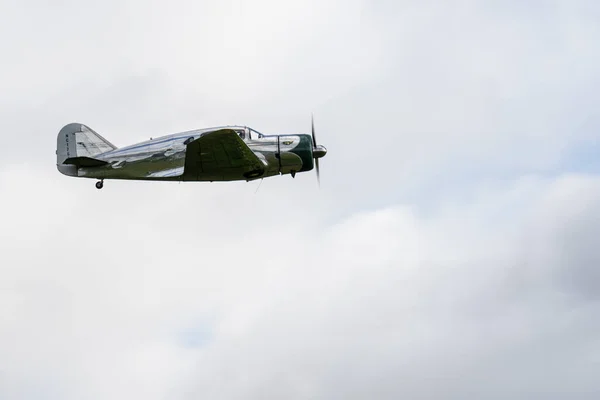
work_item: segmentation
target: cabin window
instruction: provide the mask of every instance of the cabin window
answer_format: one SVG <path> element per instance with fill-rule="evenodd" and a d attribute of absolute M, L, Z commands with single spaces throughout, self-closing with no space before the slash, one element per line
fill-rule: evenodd
<path fill-rule="evenodd" d="M 262 138 L 264 135 L 250 128 L 248 131 L 249 131 L 249 135 L 251 139 L 256 140 Z"/>

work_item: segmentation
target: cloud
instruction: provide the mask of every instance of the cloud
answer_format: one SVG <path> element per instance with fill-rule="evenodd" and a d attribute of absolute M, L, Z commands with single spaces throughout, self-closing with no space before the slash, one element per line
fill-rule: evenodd
<path fill-rule="evenodd" d="M 561 396 L 567 393 L 580 399 L 599 391 L 589 372 L 597 349 L 595 341 L 597 302 L 594 295 L 596 248 L 589 244 L 600 233 L 594 221 L 600 198 L 600 182 L 595 176 L 567 176 L 554 180 L 537 179 L 482 194 L 476 201 L 442 207 L 437 215 L 426 217 L 407 205 L 356 214 L 318 231 L 319 214 L 300 208 L 278 220 L 261 225 L 261 212 L 251 214 L 230 205 L 225 213 L 212 205 L 214 199 L 196 196 L 205 189 L 175 186 L 168 193 L 155 187 L 135 188 L 123 185 L 101 200 L 95 190 L 81 189 L 80 201 L 64 206 L 61 198 L 3 213 L 8 224 L 3 241 L 14 245 L 4 248 L 3 323 L 2 337 L 5 380 L 24 390 L 17 377 L 34 382 L 59 395 L 110 397 L 145 393 L 151 397 L 192 397 L 263 398 L 267 397 L 358 398 L 375 393 L 379 397 L 460 398 L 474 393 L 484 397 Z M 44 229 L 59 236 L 53 247 L 46 244 L 49 233 L 31 231 L 32 222 L 49 213 Z M 134 204 L 124 199 L 145 190 L 153 202 Z M 509 205 L 523 211 L 520 216 L 500 222 Z M 2 188 L 29 179 L 4 175 Z M 283 216 L 286 204 L 272 204 L 271 211 Z M 121 207 L 129 210 L 127 219 L 113 212 Z M 193 199 L 198 211 L 186 212 Z M 88 229 L 101 229 L 102 234 L 89 234 Z"/>
<path fill-rule="evenodd" d="M 368 398 L 596 398 L 600 391 L 595 374 L 598 353 L 598 225 L 600 182 L 591 167 L 593 157 L 577 158 L 597 136 L 595 83 L 598 79 L 596 2 L 544 3 L 543 10 L 516 3 L 349 2 L 321 2 L 239 2 L 103 3 L 92 6 L 64 2 L 48 7 L 34 2 L 0 5 L 9 23 L 0 25 L 0 45 L 7 56 L 0 111 L 4 150 L 0 168 L 0 398 Z M 323 186 L 318 191 L 313 173 L 251 183 L 191 184 L 107 181 L 102 192 L 92 188 L 92 181 L 65 178 L 55 170 L 55 139 L 59 128 L 72 120 L 86 123 L 118 145 L 180 130 L 216 124 L 245 123 L 267 133 L 308 131 L 310 111 L 316 114 L 318 140 L 330 149 L 322 164 Z"/>

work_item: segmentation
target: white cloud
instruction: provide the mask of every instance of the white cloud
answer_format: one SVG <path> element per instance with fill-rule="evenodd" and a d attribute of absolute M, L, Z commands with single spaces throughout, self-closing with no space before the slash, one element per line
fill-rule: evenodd
<path fill-rule="evenodd" d="M 493 398 L 495 392 L 517 398 L 525 393 L 581 395 L 599 390 L 587 371 L 598 353 L 594 340 L 596 307 L 594 297 L 585 296 L 598 281 L 593 274 L 584 281 L 575 273 L 593 271 L 581 260 L 598 258 L 594 246 L 580 247 L 581 240 L 598 236 L 598 224 L 584 224 L 598 212 L 600 181 L 593 176 L 531 181 L 534 191 L 521 184 L 481 195 L 478 200 L 441 209 L 439 216 L 419 217 L 411 207 L 397 207 L 359 214 L 317 232 L 319 215 L 302 208 L 266 225 L 261 223 L 262 211 L 251 215 L 233 207 L 212 208 L 213 199 L 197 196 L 206 189 L 175 184 L 169 193 L 154 187 L 110 186 L 100 193 L 62 180 L 62 193 L 81 192 L 80 200 L 63 209 L 64 199 L 50 199 L 33 208 L 23 207 L 3 212 L 13 238 L 4 238 L 3 307 L 3 371 L 10 371 L 9 381 L 37 382 L 38 376 L 50 377 L 51 391 L 75 390 L 76 396 L 104 398 L 129 395 L 245 398 L 284 397 L 363 397 L 372 392 L 383 398 L 412 397 L 459 398 L 473 392 Z M 64 217 L 48 217 L 45 229 L 62 238 L 47 245 L 49 234 L 31 235 L 17 225 L 34 227 L 40 215 L 60 210 Z M 502 223 L 496 215 L 505 212 L 507 203 L 527 212 Z M 3 176 L 3 190 L 31 178 Z M 135 193 L 155 199 L 148 204 L 126 201 Z M 287 207 L 274 203 L 272 211 L 280 214 Z M 114 210 L 129 209 L 127 220 Z M 560 384 L 568 372 L 570 385 Z M 187 211 L 193 201 L 198 210 Z M 194 332 L 202 338 L 194 345 Z"/>
<path fill-rule="evenodd" d="M 0 120 L 4 149 L 0 175 L 0 398 L 402 398 L 596 398 L 600 391 L 594 372 L 600 352 L 597 341 L 598 233 L 599 177 L 554 172 L 572 148 L 597 137 L 594 84 L 598 79 L 596 2 L 545 3 L 543 10 L 513 3 L 354 2 L 321 2 L 176 2 L 72 4 L 0 3 L 0 47 L 5 55 Z M 255 195 L 258 183 L 188 184 L 107 181 L 100 192 L 89 181 L 63 177 L 54 168 L 55 135 L 62 125 L 74 120 L 89 124 L 118 145 L 173 131 L 214 124 L 245 123 L 270 133 L 308 131 L 310 111 L 315 111 L 319 141 L 330 149 L 322 164 L 323 186 L 317 191 L 314 174 L 266 180 Z"/>

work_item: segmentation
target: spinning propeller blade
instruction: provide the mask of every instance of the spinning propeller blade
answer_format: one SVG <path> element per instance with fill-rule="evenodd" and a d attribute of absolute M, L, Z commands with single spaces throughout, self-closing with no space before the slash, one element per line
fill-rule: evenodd
<path fill-rule="evenodd" d="M 314 125 L 314 117 L 311 113 L 311 128 L 313 143 L 313 148 L 314 150 L 317 146 L 316 137 Z M 317 178 L 319 186 L 320 188 L 320 174 L 319 163 L 319 159 L 315 157 L 315 162 Z"/>
<path fill-rule="evenodd" d="M 317 179 L 319 187 L 320 187 L 320 177 L 319 162 L 319 161 L 318 157 L 316 160 L 315 158 L 316 168 Z"/>

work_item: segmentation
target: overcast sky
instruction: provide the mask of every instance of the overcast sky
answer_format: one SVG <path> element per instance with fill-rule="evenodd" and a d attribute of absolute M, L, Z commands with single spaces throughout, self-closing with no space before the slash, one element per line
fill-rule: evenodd
<path fill-rule="evenodd" d="M 332 0 L 182 1 L 78 1 L 0 0 L 0 131 L 3 152 L 0 161 L 0 399 L 451 399 L 596 399 L 600 397 L 600 114 L 600 4 L 596 1 L 391 1 Z M 314 113 L 318 141 L 330 150 L 321 163 L 321 190 L 313 172 L 248 183 L 167 183 L 106 181 L 102 192 L 95 189 L 93 180 L 64 177 L 55 168 L 56 135 L 62 126 L 73 121 L 85 123 L 119 146 L 182 130 L 241 123 L 267 134 L 310 132 L 310 113 Z"/>

